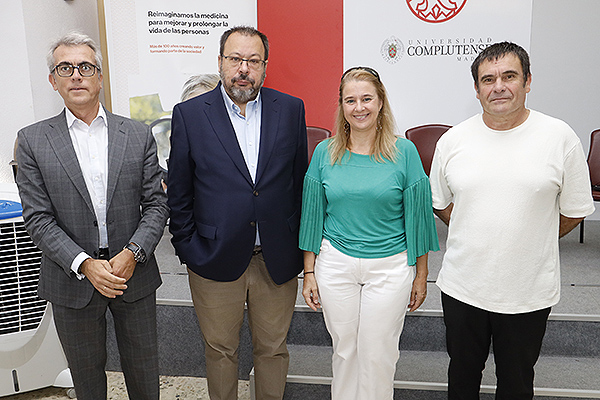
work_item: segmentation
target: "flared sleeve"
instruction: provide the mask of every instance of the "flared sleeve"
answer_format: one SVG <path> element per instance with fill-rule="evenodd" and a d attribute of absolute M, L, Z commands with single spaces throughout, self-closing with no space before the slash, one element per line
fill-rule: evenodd
<path fill-rule="evenodd" d="M 325 213 L 325 192 L 321 182 L 307 174 L 304 179 L 301 219 L 299 238 L 299 245 L 300 249 L 318 254 L 320 249 L 322 239 Z"/>
<path fill-rule="evenodd" d="M 404 198 L 405 231 L 406 235 L 408 264 L 415 265 L 417 257 L 424 255 L 430 251 L 438 251 L 440 248 L 433 214 L 431 189 L 429 179 L 425 176 L 404 190 L 403 194 Z"/>

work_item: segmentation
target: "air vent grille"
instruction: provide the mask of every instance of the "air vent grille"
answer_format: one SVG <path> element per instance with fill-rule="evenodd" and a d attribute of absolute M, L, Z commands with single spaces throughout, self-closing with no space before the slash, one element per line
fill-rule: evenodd
<path fill-rule="evenodd" d="M 47 302 L 37 297 L 37 289 L 41 260 L 41 252 L 33 243 L 30 237 L 25 230 L 23 222 L 0 223 L 0 335 L 14 333 L 36 329 L 39 325 L 46 309 Z"/>

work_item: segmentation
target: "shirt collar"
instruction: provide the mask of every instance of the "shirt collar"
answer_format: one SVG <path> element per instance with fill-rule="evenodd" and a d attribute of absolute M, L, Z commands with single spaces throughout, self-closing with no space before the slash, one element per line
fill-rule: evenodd
<path fill-rule="evenodd" d="M 69 109 L 70 108 L 66 107 L 65 108 L 66 113 L 65 114 L 68 128 L 70 129 L 76 121 L 84 122 L 76 117 Z M 97 116 L 96 116 L 92 122 L 92 125 L 97 119 L 101 118 L 106 127 L 107 125 L 108 127 L 106 113 L 103 106 L 100 104 Z"/>
<path fill-rule="evenodd" d="M 236 105 L 225 90 L 223 85 L 221 83 L 220 88 L 221 92 L 226 105 L 227 111 L 239 114 L 241 110 L 239 106 Z M 253 100 L 248 102 L 246 105 L 247 110 L 253 110 L 257 108 L 261 103 L 261 91 L 259 90 L 257 97 Z"/>

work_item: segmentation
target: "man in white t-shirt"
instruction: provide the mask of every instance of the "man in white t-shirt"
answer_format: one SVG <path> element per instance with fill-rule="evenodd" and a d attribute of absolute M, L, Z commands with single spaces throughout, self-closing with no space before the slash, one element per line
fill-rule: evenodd
<path fill-rule="evenodd" d="M 504 42 L 491 45 L 479 54 L 471 67 L 477 96 L 484 111 L 445 132 L 437 145 L 431 171 L 434 212 L 449 226 L 447 248 L 437 282 L 442 292 L 447 347 L 450 358 L 448 399 L 478 400 L 482 374 L 492 341 L 496 366 L 497 384 L 496 399 L 532 399 L 534 370 L 539 354 L 551 307 L 560 300 L 560 279 L 558 239 L 569 232 L 594 211 L 588 168 L 580 141 L 574 131 L 565 122 L 525 108 L 526 94 L 530 91 L 531 77 L 528 53 L 516 44 Z"/>

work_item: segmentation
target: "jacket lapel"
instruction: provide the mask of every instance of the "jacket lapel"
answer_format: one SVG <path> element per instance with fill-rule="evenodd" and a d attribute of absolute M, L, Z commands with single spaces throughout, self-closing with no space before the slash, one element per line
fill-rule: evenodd
<path fill-rule="evenodd" d="M 58 160 L 61 164 L 80 195 L 84 200 L 86 204 L 93 213 L 94 209 L 82 172 L 68 129 L 65 115 L 65 111 L 48 122 L 51 128 L 46 135 L 49 143 L 56 155 Z"/>
<path fill-rule="evenodd" d="M 122 121 L 117 120 L 113 114 L 105 110 L 108 122 L 108 171 L 106 201 L 107 208 L 110 206 L 112 198 L 114 194 L 119 175 L 120 175 L 126 154 L 127 136 L 122 126 Z"/>
<path fill-rule="evenodd" d="M 266 90 L 261 89 L 262 103 L 262 112 L 259 154 L 256 178 L 256 183 L 258 183 L 264 172 L 274 148 L 279 130 L 280 105 L 277 102 L 277 98 L 273 96 L 271 92 Z"/>
<path fill-rule="evenodd" d="M 223 99 L 219 84 L 212 92 L 210 96 L 207 96 L 206 103 L 207 107 L 205 111 L 214 133 L 239 171 L 251 185 L 253 185 L 251 176 L 248 169 L 238 142 L 237 137 L 229 116 L 227 112 L 225 103 Z"/>

